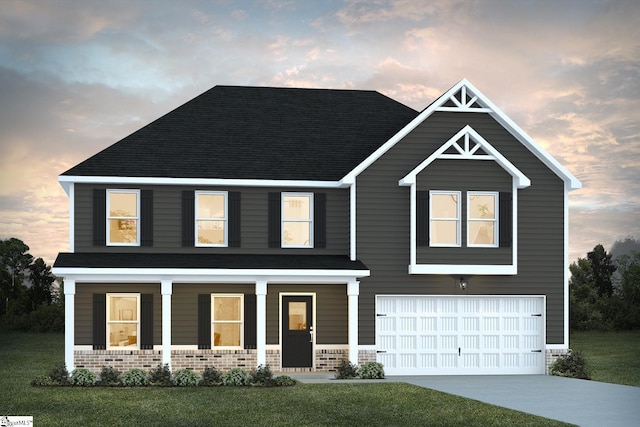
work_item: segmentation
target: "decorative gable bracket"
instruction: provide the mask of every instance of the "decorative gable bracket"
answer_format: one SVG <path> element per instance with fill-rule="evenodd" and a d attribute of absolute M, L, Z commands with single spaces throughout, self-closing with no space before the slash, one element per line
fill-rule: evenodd
<path fill-rule="evenodd" d="M 490 107 L 485 104 L 479 96 L 475 94 L 468 84 L 462 84 L 456 92 L 449 94 L 448 99 L 444 100 L 441 106 L 437 107 L 435 111 L 460 112 L 469 112 L 492 113 L 493 111 Z"/>
<path fill-rule="evenodd" d="M 518 189 L 529 187 L 531 183 L 530 179 L 526 176 L 487 141 L 470 126 L 467 125 L 446 142 L 438 149 L 407 175 L 399 181 L 399 186 L 410 186 L 416 183 L 416 179 L 417 175 L 436 159 L 455 159 L 478 160 L 491 160 L 496 162 L 507 172 L 512 176 Z"/>

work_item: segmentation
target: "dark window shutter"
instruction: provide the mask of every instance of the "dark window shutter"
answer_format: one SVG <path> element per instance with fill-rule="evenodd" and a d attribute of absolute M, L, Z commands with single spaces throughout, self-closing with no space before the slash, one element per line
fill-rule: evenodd
<path fill-rule="evenodd" d="M 429 244 L 429 191 L 417 191 L 416 198 L 416 234 L 417 246 L 428 246 Z"/>
<path fill-rule="evenodd" d="M 93 337 L 92 341 L 94 350 L 106 350 L 106 294 L 93 294 Z"/>
<path fill-rule="evenodd" d="M 326 226 L 326 193 L 314 193 L 314 248 L 326 248 L 326 237 L 327 233 Z"/>
<path fill-rule="evenodd" d="M 198 294 L 198 349 L 211 349 L 211 294 Z"/>
<path fill-rule="evenodd" d="M 270 192 L 268 196 L 268 247 L 273 248 L 281 248 L 281 193 L 277 192 Z"/>
<path fill-rule="evenodd" d="M 499 247 L 512 247 L 512 241 L 513 218 L 512 201 L 512 193 L 508 192 L 499 192 L 499 214 L 498 218 L 499 224 Z"/>
<path fill-rule="evenodd" d="M 195 244 L 195 195 L 194 191 L 187 190 L 182 192 L 182 247 L 193 247 Z"/>
<path fill-rule="evenodd" d="M 93 246 L 106 246 L 106 189 L 93 189 Z"/>
<path fill-rule="evenodd" d="M 257 326 L 256 303 L 256 294 L 244 294 L 244 349 L 255 349 L 257 345 Z"/>
<path fill-rule="evenodd" d="M 153 349 L 153 294 L 142 294 L 140 303 L 141 307 L 141 312 L 140 317 L 141 321 L 140 330 L 140 349 Z"/>
<path fill-rule="evenodd" d="M 229 192 L 228 195 L 228 236 L 228 247 L 241 247 L 241 192 Z"/>
<path fill-rule="evenodd" d="M 141 246 L 153 246 L 153 190 L 141 190 Z"/>

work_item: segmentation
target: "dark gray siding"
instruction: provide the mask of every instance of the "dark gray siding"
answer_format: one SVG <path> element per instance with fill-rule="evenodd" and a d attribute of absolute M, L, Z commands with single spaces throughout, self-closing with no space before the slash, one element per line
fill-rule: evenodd
<path fill-rule="evenodd" d="M 417 191 L 444 190 L 463 191 L 461 195 L 461 210 L 462 214 L 461 231 L 462 248 L 444 248 L 424 246 L 417 246 L 417 264 L 512 264 L 512 248 L 472 248 L 466 247 L 467 226 L 466 217 L 467 202 L 466 191 L 512 192 L 512 177 L 494 161 L 472 161 L 444 159 L 440 159 L 433 162 L 417 176 Z"/>
<path fill-rule="evenodd" d="M 374 298 L 376 294 L 460 294 L 457 284 L 460 275 L 409 275 L 407 271 L 409 260 L 409 187 L 399 187 L 397 182 L 468 123 L 520 170 L 531 179 L 532 186 L 518 192 L 518 274 L 514 276 L 467 276 L 469 284 L 465 294 L 547 295 L 547 343 L 554 344 L 563 342 L 564 305 L 563 301 L 564 279 L 564 183 L 499 124 L 487 114 L 473 113 L 435 113 L 360 175 L 357 179 L 357 215 L 358 225 L 357 246 L 358 258 L 371 269 L 371 277 L 362 279 L 360 289 L 360 318 L 359 345 L 371 345 L 375 343 L 375 325 Z M 464 168 L 451 170 L 451 181 L 472 165 L 474 161 L 466 161 Z M 487 252 L 499 256 L 499 251 L 487 248 Z"/>
<path fill-rule="evenodd" d="M 75 252 L 162 252 L 166 253 L 181 252 L 203 253 L 302 254 L 344 255 L 349 253 L 349 189 L 316 189 L 315 192 L 326 193 L 327 215 L 326 219 L 327 229 L 327 248 L 317 249 L 290 249 L 268 248 L 268 193 L 289 191 L 308 192 L 314 191 L 308 189 L 282 188 L 191 187 L 173 186 L 146 186 L 142 187 L 120 186 L 102 186 L 75 184 Z M 92 188 L 136 188 L 153 190 L 154 222 L 154 242 L 152 247 L 94 246 L 92 238 Z M 241 192 L 241 248 L 219 248 L 183 247 L 181 231 L 182 212 L 181 207 L 183 190 L 236 191 Z"/>
<path fill-rule="evenodd" d="M 255 294 L 255 284 L 192 284 L 174 283 L 172 297 L 172 344 L 177 345 L 198 345 L 198 294 L 226 293 L 233 294 Z"/>
<path fill-rule="evenodd" d="M 153 294 L 153 341 L 155 346 L 161 344 L 161 315 L 162 311 L 161 302 L 160 284 L 92 284 L 76 283 L 75 307 L 75 345 L 93 345 L 92 329 L 93 321 L 93 294 L 118 293 L 128 293 Z"/>
<path fill-rule="evenodd" d="M 348 344 L 348 302 L 346 292 L 346 285 L 285 285 L 269 284 L 267 294 L 267 344 L 279 344 L 279 327 L 280 293 L 285 292 L 316 293 L 316 324 L 314 328 L 316 336 L 316 344 Z"/>

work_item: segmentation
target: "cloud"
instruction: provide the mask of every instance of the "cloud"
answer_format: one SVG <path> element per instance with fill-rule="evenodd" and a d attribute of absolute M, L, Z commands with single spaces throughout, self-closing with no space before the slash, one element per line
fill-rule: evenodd
<path fill-rule="evenodd" d="M 67 199 L 55 180 L 58 174 L 216 84 L 257 85 L 373 89 L 419 110 L 465 76 L 585 184 L 583 189 L 570 193 L 572 254 L 590 251 L 595 240 L 640 235 L 637 224 L 640 201 L 640 31 L 640 10 L 634 0 L 545 2 L 461 1 L 442 0 L 423 2 L 400 0 L 303 2 L 270 0 L 254 2 L 215 1 L 147 2 L 86 0 L 82 2 L 5 0 L 0 15 L 0 185 L 0 237 L 21 236 L 33 248 L 51 255 L 67 245 Z"/>

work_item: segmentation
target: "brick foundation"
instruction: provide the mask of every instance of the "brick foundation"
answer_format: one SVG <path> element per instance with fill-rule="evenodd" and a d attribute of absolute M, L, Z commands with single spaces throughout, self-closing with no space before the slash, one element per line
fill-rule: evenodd
<path fill-rule="evenodd" d="M 549 369 L 552 363 L 560 357 L 565 355 L 571 350 L 563 349 L 547 349 L 546 352 L 546 357 L 545 359 L 546 367 L 545 371 L 546 375 L 550 375 Z"/>
<path fill-rule="evenodd" d="M 76 368 L 86 368 L 98 375 L 104 366 L 110 366 L 122 372 L 135 368 L 139 368 L 148 371 L 162 364 L 162 352 L 158 350 L 87 350 L 83 351 L 74 351 Z M 235 368 L 241 368 L 249 371 L 257 366 L 257 360 L 256 350 L 172 350 L 172 371 L 188 368 L 200 373 L 207 367 L 214 367 L 223 372 Z M 348 360 L 348 349 L 336 349 L 326 350 L 316 350 L 315 359 L 315 368 L 281 368 L 280 350 L 266 350 L 266 364 L 270 366 L 273 371 L 286 372 L 336 372 L 342 360 Z M 368 350 L 360 350 L 358 364 L 360 365 L 376 359 L 376 351 Z"/>

